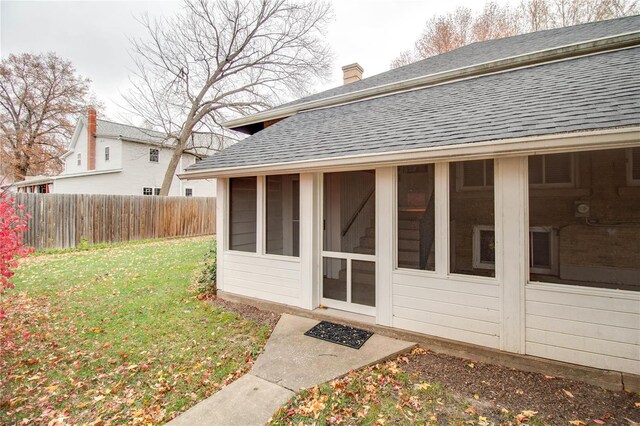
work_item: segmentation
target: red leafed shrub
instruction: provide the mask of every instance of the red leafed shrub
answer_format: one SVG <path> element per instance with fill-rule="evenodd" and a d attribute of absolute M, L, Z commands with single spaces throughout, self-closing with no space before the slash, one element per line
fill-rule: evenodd
<path fill-rule="evenodd" d="M 14 270 L 17 266 L 19 257 L 25 256 L 34 250 L 24 246 L 22 240 L 24 231 L 27 229 L 27 221 L 30 216 L 26 215 L 21 216 L 17 214 L 16 209 L 24 210 L 24 206 L 16 205 L 14 199 L 8 196 L 8 194 L 0 191 L 0 295 L 4 294 L 6 290 L 14 288 L 10 280 L 14 274 Z M 4 316 L 4 312 L 0 306 L 0 321 Z"/>

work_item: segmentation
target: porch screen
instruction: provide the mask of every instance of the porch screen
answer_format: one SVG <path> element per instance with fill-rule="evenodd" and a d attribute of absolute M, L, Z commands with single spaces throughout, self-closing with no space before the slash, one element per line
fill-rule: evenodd
<path fill-rule="evenodd" d="M 484 276 L 495 276 L 494 187 L 494 167 L 492 159 L 450 163 L 449 213 L 450 217 L 450 273 Z"/>
<path fill-rule="evenodd" d="M 563 176 L 563 181 L 575 182 L 574 187 L 564 188 L 539 186 L 537 176 L 544 156 L 529 156 L 529 219 L 530 241 L 529 253 L 530 281 L 640 291 L 640 188 L 633 185 L 633 164 L 630 160 L 630 150 L 616 149 L 564 154 L 565 158 L 573 158 L 572 162 L 565 161 L 553 174 Z M 547 158 L 545 169 L 548 173 L 550 163 Z"/>
<path fill-rule="evenodd" d="M 256 231 L 257 209 L 257 177 L 243 177 L 229 179 L 229 248 L 233 250 L 249 252 L 256 252 Z"/>
<path fill-rule="evenodd" d="M 286 175 L 266 176 L 266 253 L 271 254 L 293 256 L 299 256 L 299 174 L 294 174 Z"/>
<path fill-rule="evenodd" d="M 427 270 L 435 270 L 435 213 L 434 190 L 434 164 L 398 167 L 397 192 L 398 196 L 397 215 L 397 227 L 398 237 L 397 251 L 398 267 L 405 268 Z"/>

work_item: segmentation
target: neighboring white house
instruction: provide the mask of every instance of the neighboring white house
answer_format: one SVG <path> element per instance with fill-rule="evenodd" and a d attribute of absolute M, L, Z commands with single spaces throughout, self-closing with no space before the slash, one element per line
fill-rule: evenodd
<path fill-rule="evenodd" d="M 132 126 L 97 119 L 95 109 L 90 107 L 87 118 L 83 117 L 78 121 L 67 152 L 62 156 L 65 166 L 64 172 L 56 176 L 40 176 L 29 178 L 14 185 L 15 189 L 20 192 L 96 194 L 129 195 L 158 195 L 173 151 L 162 133 Z M 179 180 L 175 175 L 169 192 L 169 196 L 215 196 L 216 188 L 215 179 L 189 182 Z M 207 154 L 206 150 L 197 155 L 186 153 L 182 155 L 181 161 L 176 170 L 176 174 L 181 172 Z M 215 135 L 199 133 L 193 136 L 199 138 L 211 138 Z"/>
<path fill-rule="evenodd" d="M 181 178 L 218 178 L 217 217 L 218 287 L 221 291 L 313 310 L 322 306 L 383 325 L 500 350 L 622 372 L 639 384 L 640 364 L 640 15 L 477 43 L 361 80 L 359 65 L 344 67 L 347 84 L 264 112 L 225 123 L 226 127 L 251 134 L 247 139 L 194 165 Z"/>

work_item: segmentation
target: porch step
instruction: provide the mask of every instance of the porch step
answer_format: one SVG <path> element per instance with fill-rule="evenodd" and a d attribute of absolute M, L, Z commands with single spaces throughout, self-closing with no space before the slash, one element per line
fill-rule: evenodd
<path fill-rule="evenodd" d="M 419 228 L 420 224 L 418 220 L 413 220 L 399 219 L 398 222 L 398 228 L 402 230 L 419 230 Z"/>
<path fill-rule="evenodd" d="M 354 247 L 354 253 L 371 255 L 375 255 L 375 248 L 360 247 L 356 247 L 355 249 Z"/>

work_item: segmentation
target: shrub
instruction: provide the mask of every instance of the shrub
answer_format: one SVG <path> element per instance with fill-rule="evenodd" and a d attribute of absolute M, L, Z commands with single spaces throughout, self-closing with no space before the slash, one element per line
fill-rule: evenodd
<path fill-rule="evenodd" d="M 205 253 L 202 270 L 197 275 L 195 282 L 196 282 L 196 291 L 199 298 L 206 298 L 215 297 L 217 290 L 216 283 L 217 273 L 216 250 L 216 242 L 214 239 L 206 255 Z"/>
<path fill-rule="evenodd" d="M 10 281 L 14 274 L 14 270 L 18 265 L 18 258 L 26 255 L 32 252 L 33 250 L 24 246 L 22 240 L 24 231 L 27 229 L 27 221 L 30 215 L 18 215 L 15 209 L 23 210 L 24 206 L 16 205 L 14 199 L 10 197 L 4 192 L 0 192 L 0 296 L 8 290 L 15 287 Z M 0 306 L 0 319 L 4 318 L 5 312 Z"/>

